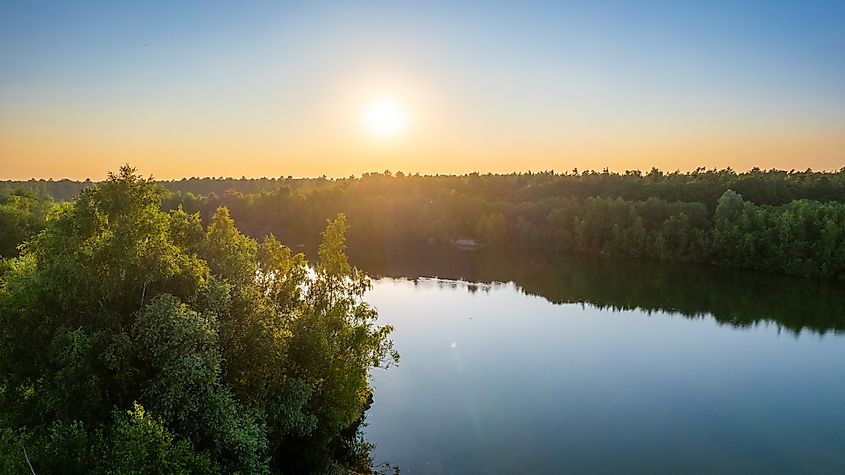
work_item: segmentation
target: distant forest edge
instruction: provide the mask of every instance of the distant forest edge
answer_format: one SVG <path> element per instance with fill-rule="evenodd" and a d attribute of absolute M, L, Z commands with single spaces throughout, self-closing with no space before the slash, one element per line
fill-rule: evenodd
<path fill-rule="evenodd" d="M 327 219 L 342 211 L 349 219 L 348 243 L 351 247 L 376 244 L 407 246 L 451 242 L 460 238 L 472 239 L 488 248 L 510 248 L 591 253 L 619 257 L 644 257 L 658 260 L 702 263 L 815 277 L 845 278 L 845 167 L 837 172 L 758 170 L 743 172 L 699 169 L 689 173 L 639 172 L 573 172 L 562 174 L 548 172 L 501 175 L 485 174 L 420 176 L 386 172 L 366 174 L 359 178 L 261 179 L 199 178 L 157 182 L 164 188 L 163 208 L 199 212 L 206 224 L 220 205 L 228 208 L 240 229 L 257 238 L 271 233 L 290 244 L 307 242 L 324 228 Z M 41 227 L 50 199 L 66 200 L 91 182 L 29 180 L 24 182 L 0 182 L 0 229 L 4 229 L 0 250 L 7 257 L 21 239 Z"/>

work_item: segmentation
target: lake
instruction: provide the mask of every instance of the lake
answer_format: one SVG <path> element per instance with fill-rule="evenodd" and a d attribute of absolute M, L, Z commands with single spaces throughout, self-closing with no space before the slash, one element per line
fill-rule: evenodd
<path fill-rule="evenodd" d="M 375 401 L 367 413 L 366 439 L 375 445 L 372 455 L 376 462 L 393 464 L 406 473 L 845 473 L 845 288 L 843 284 L 700 266 L 505 252 L 463 252 L 450 249 L 428 248 L 412 252 L 381 249 L 350 253 L 352 262 L 375 277 L 366 299 L 379 310 L 381 322 L 394 325 L 393 339 L 402 356 L 398 367 L 374 371 Z"/>

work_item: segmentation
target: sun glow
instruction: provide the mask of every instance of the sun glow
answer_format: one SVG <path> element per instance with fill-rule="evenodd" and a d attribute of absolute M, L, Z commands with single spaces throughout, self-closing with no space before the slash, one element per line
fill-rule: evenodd
<path fill-rule="evenodd" d="M 402 132 L 407 125 L 408 119 L 405 109 L 397 102 L 390 98 L 382 98 L 368 104 L 364 109 L 362 115 L 362 120 L 365 127 L 372 133 L 380 137 L 389 137 L 394 136 Z"/>

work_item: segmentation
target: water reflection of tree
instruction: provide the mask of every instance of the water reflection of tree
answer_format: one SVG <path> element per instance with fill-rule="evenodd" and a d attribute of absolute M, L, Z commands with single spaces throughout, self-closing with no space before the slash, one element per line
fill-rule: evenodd
<path fill-rule="evenodd" d="M 286 469 L 291 473 L 357 474 L 362 475 L 396 475 L 400 473 L 399 467 L 386 462 L 376 464 L 372 456 L 376 445 L 366 440 L 364 430 L 367 425 L 365 413 L 356 423 L 341 431 L 338 437 L 330 444 L 325 444 L 321 442 L 308 439 L 302 439 L 296 443 L 288 444 L 286 458 L 289 463 Z"/>
<path fill-rule="evenodd" d="M 347 471 L 342 473 L 370 474 L 400 474 L 399 467 L 386 462 L 377 464 L 373 461 L 372 454 L 376 446 L 366 440 L 363 430 L 367 423 L 364 416 L 356 424 L 345 431 L 335 445 L 334 460 Z"/>
<path fill-rule="evenodd" d="M 404 248 L 380 246 L 372 249 L 350 248 L 350 254 L 354 263 L 374 276 L 413 278 L 426 276 L 482 283 L 513 282 L 525 293 L 540 296 L 554 303 L 586 303 L 602 308 L 617 310 L 635 309 L 678 313 L 689 318 L 705 318 L 711 316 L 718 322 L 736 327 L 748 327 L 768 321 L 796 333 L 805 330 L 820 334 L 845 331 L 845 286 L 842 282 L 817 280 L 691 264 L 675 264 L 636 260 L 614 260 L 575 255 L 558 255 L 534 252 L 496 251 L 465 252 L 441 247 Z"/>

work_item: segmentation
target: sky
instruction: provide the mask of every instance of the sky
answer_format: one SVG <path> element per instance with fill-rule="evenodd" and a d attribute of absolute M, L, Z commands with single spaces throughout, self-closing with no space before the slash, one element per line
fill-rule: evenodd
<path fill-rule="evenodd" d="M 386 170 L 420 174 L 556 170 L 690 170 L 698 167 L 839 170 L 845 160 L 845 1 L 609 1 L 573 2 L 419 1 L 251 2 L 217 1 L 144 2 L 42 1 L 0 2 L 0 179 L 52 178 L 99 179 L 126 162 L 161 179 L 197 176 L 347 176 Z"/>

